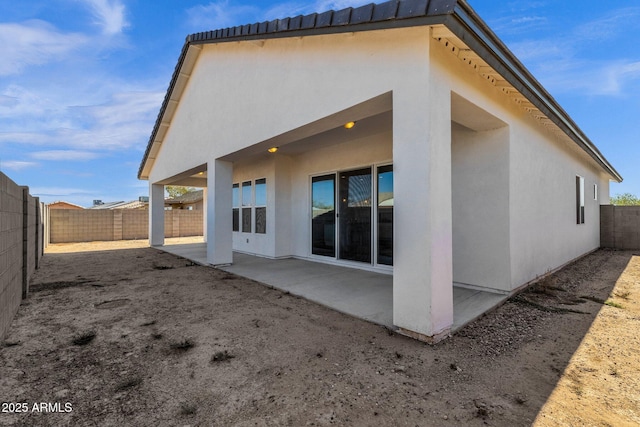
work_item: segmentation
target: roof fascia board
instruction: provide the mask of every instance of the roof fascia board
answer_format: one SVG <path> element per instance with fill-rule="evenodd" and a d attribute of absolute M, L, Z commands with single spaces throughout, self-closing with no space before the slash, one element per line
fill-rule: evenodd
<path fill-rule="evenodd" d="M 446 19 L 447 15 L 437 15 L 433 16 L 423 16 L 412 18 L 371 22 L 358 24 L 339 26 L 333 26 L 318 28 L 294 30 L 251 35 L 243 35 L 224 38 L 195 40 L 193 41 L 187 40 L 187 44 L 196 45 L 226 43 L 242 41 L 252 41 L 299 37 L 309 37 L 313 36 L 360 32 L 404 28 L 444 24 Z"/>
<path fill-rule="evenodd" d="M 552 97 L 477 15 L 473 10 L 458 3 L 454 14 L 448 15 L 444 24 L 449 30 L 468 46 L 539 109 L 606 171 L 616 182 L 621 182 L 623 178 L 604 157 L 596 147 Z"/>

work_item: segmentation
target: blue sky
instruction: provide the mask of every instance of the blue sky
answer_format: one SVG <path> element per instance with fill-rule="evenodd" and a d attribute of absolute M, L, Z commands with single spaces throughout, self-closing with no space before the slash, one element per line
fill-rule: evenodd
<path fill-rule="evenodd" d="M 189 33 L 369 3 L 361 0 L 272 1 L 120 0 L 0 0 L 0 170 L 46 202 L 65 200 L 88 207 L 94 198 L 105 201 L 132 200 L 149 192 L 147 182 L 136 180 L 138 167 L 185 37 Z M 640 1 L 544 0 L 513 1 L 469 0 L 470 4 L 558 101 L 626 180 L 623 184 L 611 184 L 611 194 L 630 192 L 640 196 L 640 144 L 638 140 L 640 115 Z"/>

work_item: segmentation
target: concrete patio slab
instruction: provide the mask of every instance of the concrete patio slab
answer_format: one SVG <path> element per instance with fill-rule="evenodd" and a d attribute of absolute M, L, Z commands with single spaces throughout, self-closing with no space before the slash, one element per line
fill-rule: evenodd
<path fill-rule="evenodd" d="M 321 304 L 346 314 L 389 327 L 393 327 L 393 275 L 386 274 L 292 258 L 282 259 L 271 259 L 233 252 L 233 265 L 218 267 L 222 270 L 248 278 Z M 503 302 L 509 297 L 505 295 L 472 289 L 453 284 L 454 316 L 453 331 L 457 330 Z M 183 257 L 201 265 L 209 266 L 206 259 L 206 246 L 205 242 L 185 243 L 172 241 L 164 246 L 155 248 Z"/>

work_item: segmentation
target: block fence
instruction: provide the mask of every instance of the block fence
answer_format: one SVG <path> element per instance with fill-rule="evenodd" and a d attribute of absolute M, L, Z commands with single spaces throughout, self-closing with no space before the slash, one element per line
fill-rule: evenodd
<path fill-rule="evenodd" d="M 18 185 L 0 171 L 0 341 L 3 340 L 22 300 L 28 296 L 30 278 L 38 267 L 43 253 L 44 245 L 43 206 L 36 197 L 30 196 L 28 187 Z"/>
<path fill-rule="evenodd" d="M 624 250 L 640 250 L 640 206 L 623 206 L 601 205 L 600 219 L 601 221 L 600 234 L 601 247 Z"/>
<path fill-rule="evenodd" d="M 49 225 L 48 230 L 50 243 L 59 243 L 124 240 L 147 239 L 149 231 L 149 212 L 145 210 L 122 209 L 106 210 L 79 210 L 53 209 L 48 211 Z M 165 237 L 182 237 L 203 235 L 203 210 L 170 210 L 164 212 Z"/>

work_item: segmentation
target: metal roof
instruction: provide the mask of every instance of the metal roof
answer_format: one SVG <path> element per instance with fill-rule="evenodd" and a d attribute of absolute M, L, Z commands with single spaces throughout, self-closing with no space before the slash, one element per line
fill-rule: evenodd
<path fill-rule="evenodd" d="M 552 97 L 464 0 L 393 0 L 378 4 L 370 4 L 359 7 L 293 17 L 191 34 L 186 39 L 139 169 L 138 178 L 145 179 L 144 169 L 160 129 L 172 95 L 191 46 L 204 44 L 301 36 L 305 36 L 429 25 L 442 25 L 453 38 L 470 50 L 497 75 L 524 97 L 526 104 L 542 114 L 581 148 L 616 181 L 623 181 L 621 176 Z"/>

